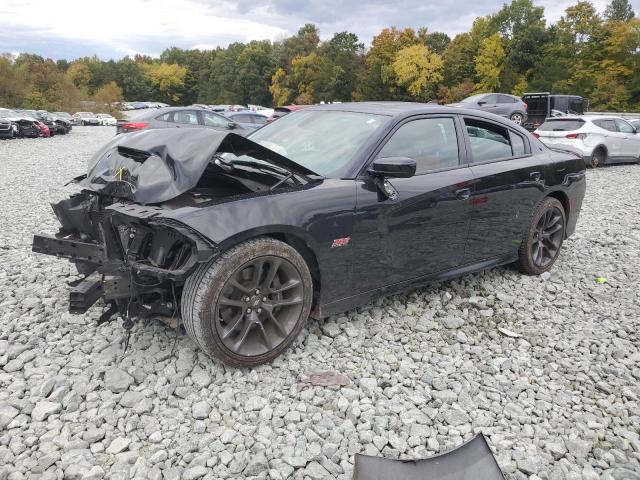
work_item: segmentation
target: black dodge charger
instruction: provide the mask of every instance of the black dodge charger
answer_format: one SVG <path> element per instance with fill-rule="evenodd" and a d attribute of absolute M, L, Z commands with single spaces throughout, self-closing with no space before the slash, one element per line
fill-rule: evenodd
<path fill-rule="evenodd" d="M 565 238 L 574 232 L 586 186 L 583 161 L 572 153 L 549 149 L 515 123 L 481 111 L 422 104 L 381 102 L 315 106 L 292 113 L 244 138 L 233 133 L 199 129 L 166 129 L 137 132 L 118 136 L 100 150 L 89 163 L 88 173 L 76 179 L 82 191 L 52 206 L 62 226 L 55 236 L 34 236 L 33 251 L 71 259 L 84 278 L 70 287 L 70 311 L 82 314 L 101 297 L 108 306 L 100 320 L 119 314 L 128 326 L 141 317 L 181 319 L 189 336 L 207 353 L 233 366 L 254 366 L 274 359 L 294 341 L 310 315 L 320 318 L 364 304 L 376 296 L 512 262 L 525 274 L 539 274 L 552 268 Z"/>

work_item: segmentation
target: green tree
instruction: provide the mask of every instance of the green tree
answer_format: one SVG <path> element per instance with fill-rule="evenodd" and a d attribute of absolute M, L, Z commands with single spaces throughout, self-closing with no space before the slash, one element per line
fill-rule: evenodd
<path fill-rule="evenodd" d="M 628 0 L 612 0 L 608 5 L 604 13 L 604 17 L 609 21 L 626 22 L 634 18 L 635 14 L 631 5 Z"/>

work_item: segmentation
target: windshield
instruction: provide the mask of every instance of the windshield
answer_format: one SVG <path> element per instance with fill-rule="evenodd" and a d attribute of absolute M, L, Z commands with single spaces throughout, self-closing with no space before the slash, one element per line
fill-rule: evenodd
<path fill-rule="evenodd" d="M 0 110 L 0 118 L 6 118 L 17 117 L 20 115 L 19 114 L 11 110 Z"/>
<path fill-rule="evenodd" d="M 580 119 L 547 119 L 543 124 L 538 127 L 538 130 L 543 131 L 570 131 L 577 130 L 583 126 L 585 122 Z"/>
<path fill-rule="evenodd" d="M 485 98 L 486 94 L 478 94 L 466 98 L 462 100 L 461 99 L 461 103 L 474 103 L 480 101 L 484 96 Z"/>
<path fill-rule="evenodd" d="M 384 115 L 339 111 L 315 111 L 302 110 L 283 117 L 250 135 L 250 140 L 270 149 L 315 172 L 326 177 L 339 178 L 356 153 L 376 131 L 388 122 L 390 117 Z M 232 161 L 237 158 L 231 154 L 224 154 L 225 159 Z M 240 160 L 251 160 L 241 156 Z"/>

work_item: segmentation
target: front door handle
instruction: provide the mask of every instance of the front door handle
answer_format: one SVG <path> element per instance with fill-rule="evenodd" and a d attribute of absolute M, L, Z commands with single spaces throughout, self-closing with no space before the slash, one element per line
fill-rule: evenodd
<path fill-rule="evenodd" d="M 542 176 L 541 172 L 531 172 L 530 175 L 530 179 L 531 179 L 536 182 L 540 182 L 542 178 Z"/>
<path fill-rule="evenodd" d="M 467 188 L 463 188 L 456 191 L 455 194 L 456 198 L 460 200 L 467 200 L 471 195 L 471 189 Z"/>

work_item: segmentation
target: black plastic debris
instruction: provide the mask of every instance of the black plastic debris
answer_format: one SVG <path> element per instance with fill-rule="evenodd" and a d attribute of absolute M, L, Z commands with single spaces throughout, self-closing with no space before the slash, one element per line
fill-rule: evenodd
<path fill-rule="evenodd" d="M 451 451 L 428 458 L 416 460 L 397 460 L 356 454 L 353 480 L 506 480 L 497 463 L 483 435 L 479 434 L 466 443 Z"/>

